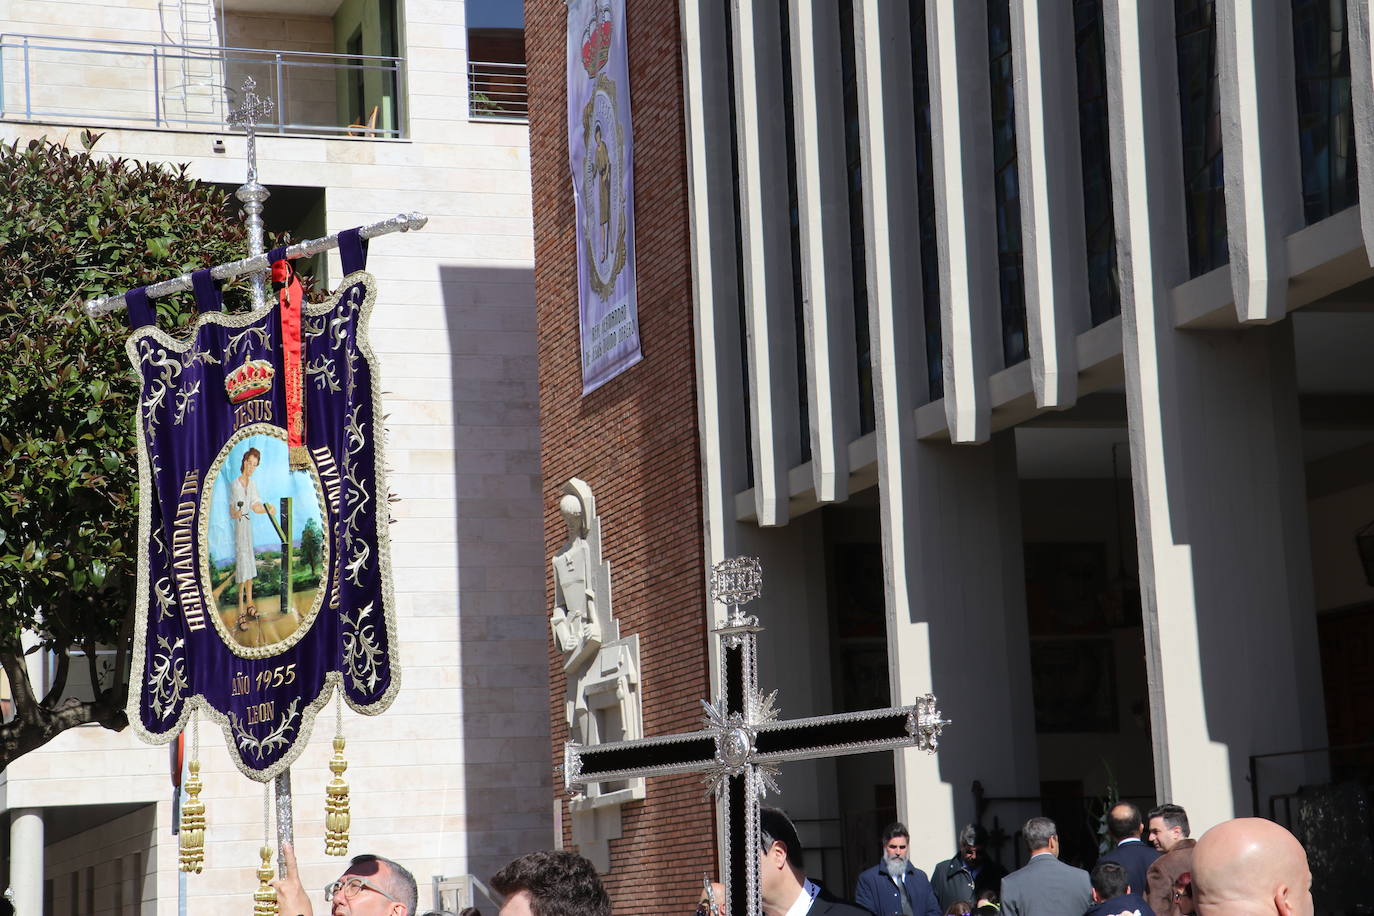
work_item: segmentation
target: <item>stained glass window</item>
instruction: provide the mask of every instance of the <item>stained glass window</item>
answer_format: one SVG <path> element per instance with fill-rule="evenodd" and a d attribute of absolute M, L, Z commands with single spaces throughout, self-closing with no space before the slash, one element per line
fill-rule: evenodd
<path fill-rule="evenodd" d="M 1358 196 L 1354 138 L 1349 44 L 1345 0 L 1293 0 L 1293 29 L 1299 140 L 1305 221 L 1308 225 L 1356 204 Z"/>
<path fill-rule="evenodd" d="M 943 397 L 942 344 L 941 333 L 941 301 L 935 213 L 929 75 L 924 2 L 912 3 L 910 20 L 915 114 L 918 222 L 927 373 L 929 400 L 933 401 Z"/>
<path fill-rule="evenodd" d="M 1224 167 L 1221 136 L 1219 83 L 1214 1 L 1210 0 L 1175 0 L 1175 18 L 1184 182 L 1190 274 L 1196 277 L 1229 261 L 1224 193 Z"/>
<path fill-rule="evenodd" d="M 730 159 L 734 229 L 734 238 L 741 366 L 742 400 L 743 406 L 746 487 L 754 487 L 754 475 L 752 445 L 752 408 L 750 395 L 747 309 L 744 276 L 742 218 L 738 156 L 739 145 L 733 47 L 733 24 L 731 16 L 732 0 L 723 0 L 727 65 L 726 70 L 730 140 Z"/>
<path fill-rule="evenodd" d="M 1005 366 L 1010 366 L 1027 358 L 1026 314 L 1017 157 L 1009 0 L 988 0 L 987 7 L 995 192 L 998 242 L 999 284 L 1001 308 L 1001 333 Z"/>
<path fill-rule="evenodd" d="M 780 1 L 779 7 L 783 94 L 782 100 L 787 148 L 787 167 L 791 261 L 800 441 L 800 461 L 805 462 L 811 459 L 811 442 L 809 432 L 809 407 L 807 385 L 807 359 L 805 337 L 805 324 L 796 153 L 796 135 L 791 58 L 789 4 Z"/>
<path fill-rule="evenodd" d="M 859 381 L 860 431 L 865 434 L 875 428 L 870 346 L 863 203 L 863 177 L 860 144 L 853 0 L 839 0 L 839 13 L 843 91 L 843 106 L 847 170 L 852 273 L 855 322 L 855 342 Z"/>
<path fill-rule="evenodd" d="M 1079 124 L 1084 198 L 1089 301 L 1092 325 L 1096 326 L 1120 313 L 1120 295 L 1114 230 L 1106 84 L 1105 43 L 1101 0 L 1074 0 L 1074 10 Z"/>

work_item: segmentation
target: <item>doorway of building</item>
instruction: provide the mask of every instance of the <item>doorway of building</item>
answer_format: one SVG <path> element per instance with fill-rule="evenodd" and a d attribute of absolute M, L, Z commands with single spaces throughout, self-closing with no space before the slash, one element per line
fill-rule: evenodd
<path fill-rule="evenodd" d="M 1156 803 L 1150 715 L 1124 396 L 1109 391 L 1087 396 L 1077 409 L 1051 415 L 1015 430 L 1021 498 L 1027 624 L 1041 793 L 1040 807 L 1059 827 L 1063 860 L 1089 869 L 1098 857 L 1104 812 L 1117 799 L 1133 801 L 1145 812 Z M 1018 836 L 1010 846 L 1015 864 L 1024 862 L 1025 850 Z M 1094 416 L 1093 426 L 1074 415 Z"/>

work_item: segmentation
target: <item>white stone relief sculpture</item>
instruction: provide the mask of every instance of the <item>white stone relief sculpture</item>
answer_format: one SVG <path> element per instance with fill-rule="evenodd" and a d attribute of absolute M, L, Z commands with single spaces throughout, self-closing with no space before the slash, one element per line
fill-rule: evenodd
<path fill-rule="evenodd" d="M 568 531 L 568 543 L 552 559 L 554 593 L 551 626 L 555 646 L 563 655 L 567 687 L 565 710 L 572 740 L 584 745 L 642 738 L 642 726 L 639 687 L 639 643 L 637 635 L 620 638 L 618 621 L 612 615 L 610 565 L 602 560 L 600 521 L 596 513 L 594 495 L 586 482 L 574 477 L 565 484 L 558 506 Z M 645 797 L 644 779 L 594 784 L 570 801 L 573 844 L 603 873 L 610 869 L 609 841 L 621 836 L 621 805 Z"/>

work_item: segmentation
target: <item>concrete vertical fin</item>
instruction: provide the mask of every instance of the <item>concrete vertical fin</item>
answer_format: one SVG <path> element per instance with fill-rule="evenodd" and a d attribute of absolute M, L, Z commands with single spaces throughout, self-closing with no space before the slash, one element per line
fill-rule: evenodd
<path fill-rule="evenodd" d="M 755 501 L 758 524 L 766 527 L 786 524 L 789 518 L 788 472 L 799 457 L 798 402 L 788 210 L 785 124 L 777 109 L 783 102 L 777 0 L 739 0 L 734 21 L 735 83 L 749 365 Z"/>
<path fill-rule="evenodd" d="M 814 489 L 819 503 L 838 502 L 848 497 L 848 445 L 858 434 L 857 360 L 854 348 L 854 312 L 843 121 L 833 115 L 843 107 L 838 16 L 833 0 L 793 0 L 791 7 L 791 42 L 802 272 L 805 295 L 805 333 L 808 361 L 809 430 Z"/>
<path fill-rule="evenodd" d="M 746 487 L 745 419 L 740 391 L 742 376 L 736 273 L 730 136 L 728 126 L 715 114 L 728 107 L 727 84 L 716 76 L 732 63 L 727 59 L 725 33 L 728 26 L 722 5 L 681 0 L 680 9 L 682 28 L 690 225 L 691 233 L 698 418 L 704 492 L 707 566 L 734 553 L 734 495 Z"/>
<path fill-rule="evenodd" d="M 1073 13 L 1069 4 L 1012 0 L 1011 7 L 1016 127 L 1029 354 L 1036 406 L 1063 409 L 1076 403 L 1078 387 L 1075 336 L 1090 326 L 1081 155 L 1077 109 L 1077 75 Z"/>
<path fill-rule="evenodd" d="M 1371 10 L 1374 0 L 1347 0 L 1355 137 L 1359 187 L 1374 188 L 1374 44 L 1371 40 Z M 1362 235 L 1370 264 L 1374 266 L 1374 194 L 1361 194 L 1359 202 Z"/>
<path fill-rule="evenodd" d="M 985 4 L 963 0 L 926 0 L 934 184 L 942 300 L 944 403 L 951 439 L 957 443 L 981 443 L 990 437 L 989 375 L 1001 367 L 998 335 L 1000 307 L 997 267 L 996 207 L 993 180 L 991 107 L 988 65 L 988 36 Z"/>
<path fill-rule="evenodd" d="M 1301 178 L 1297 158 L 1297 129 L 1290 3 L 1277 0 L 1217 0 L 1215 7 L 1221 100 L 1222 144 L 1225 163 L 1224 185 L 1232 288 L 1238 319 L 1244 323 L 1269 323 L 1285 317 L 1288 275 L 1285 236 L 1301 226 L 1300 199 Z"/>

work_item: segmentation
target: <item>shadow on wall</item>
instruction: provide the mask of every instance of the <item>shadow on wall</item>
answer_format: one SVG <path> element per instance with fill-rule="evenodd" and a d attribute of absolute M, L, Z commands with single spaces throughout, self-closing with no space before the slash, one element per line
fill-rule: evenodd
<path fill-rule="evenodd" d="M 466 839 L 470 873 L 484 883 L 511 859 L 530 850 L 551 848 L 553 835 L 548 710 L 548 645 L 539 452 L 538 382 L 533 268 L 441 266 L 440 270 L 450 355 L 457 538 Z"/>

